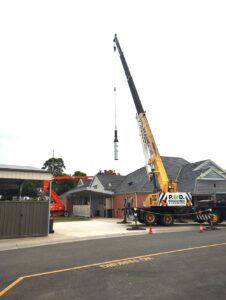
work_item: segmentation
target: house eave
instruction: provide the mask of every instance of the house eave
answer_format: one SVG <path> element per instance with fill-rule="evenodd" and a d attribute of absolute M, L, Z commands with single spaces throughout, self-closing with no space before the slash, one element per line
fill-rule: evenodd
<path fill-rule="evenodd" d="M 114 193 L 114 192 L 102 190 L 95 189 L 93 188 L 87 187 L 83 188 L 85 187 L 81 188 L 80 188 L 74 191 L 69 192 L 61 196 L 67 196 L 80 193 L 83 192 L 90 192 L 97 193 L 105 195 L 113 195 Z"/>

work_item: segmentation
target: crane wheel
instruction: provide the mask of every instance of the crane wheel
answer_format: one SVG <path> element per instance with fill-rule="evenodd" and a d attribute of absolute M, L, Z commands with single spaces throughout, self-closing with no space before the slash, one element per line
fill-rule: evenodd
<path fill-rule="evenodd" d="M 155 214 L 151 212 L 147 212 L 145 215 L 144 222 L 145 220 L 145 224 L 149 226 L 154 224 L 156 221 L 156 216 Z"/>
<path fill-rule="evenodd" d="M 212 212 L 211 221 L 209 221 L 210 224 L 212 222 L 213 225 L 217 225 L 217 224 L 222 222 L 222 218 L 220 214 L 216 212 L 214 212 L 213 214 Z"/>
<path fill-rule="evenodd" d="M 174 216 L 171 214 L 164 214 L 166 215 L 162 215 L 160 218 L 160 223 L 165 226 L 169 226 L 173 225 L 174 221 Z"/>

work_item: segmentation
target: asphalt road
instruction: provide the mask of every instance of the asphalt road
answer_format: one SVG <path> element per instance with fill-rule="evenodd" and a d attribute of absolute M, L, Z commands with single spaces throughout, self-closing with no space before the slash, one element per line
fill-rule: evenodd
<path fill-rule="evenodd" d="M 154 234 L 86 241 L 6 251 L 0 252 L 0 299 L 24 299 L 55 299 L 97 300 L 126 299 L 149 299 L 154 300 L 158 299 L 177 300 L 196 299 L 221 300 L 226 299 L 226 229 L 201 232 L 183 232 Z"/>

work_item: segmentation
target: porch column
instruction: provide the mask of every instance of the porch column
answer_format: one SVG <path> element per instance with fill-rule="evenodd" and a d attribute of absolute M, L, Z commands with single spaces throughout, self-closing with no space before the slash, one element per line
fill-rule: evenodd
<path fill-rule="evenodd" d="M 19 200 L 21 200 L 22 196 L 23 187 L 25 182 L 25 180 L 20 184 L 19 189 Z"/>
<path fill-rule="evenodd" d="M 91 193 L 89 190 L 89 196 L 90 210 L 90 217 L 92 218 L 93 217 L 92 204 L 92 200 Z"/>

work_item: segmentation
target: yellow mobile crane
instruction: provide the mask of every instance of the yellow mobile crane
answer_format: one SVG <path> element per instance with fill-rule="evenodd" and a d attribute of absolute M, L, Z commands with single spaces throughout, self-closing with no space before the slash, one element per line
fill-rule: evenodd
<path fill-rule="evenodd" d="M 137 91 L 132 77 L 125 58 L 121 48 L 116 33 L 114 39 L 114 51 L 118 50 L 120 57 L 134 102 L 137 112 L 137 119 L 144 152 L 147 173 L 150 179 L 153 183 L 154 189 L 152 193 L 147 196 L 144 204 L 144 208 L 138 210 L 138 215 L 139 221 L 150 225 L 156 222 L 166 225 L 172 225 L 175 217 L 178 213 L 180 207 L 190 207 L 189 212 L 191 211 L 192 199 L 191 194 L 187 192 L 182 193 L 177 190 L 177 182 L 169 180 L 167 173 L 157 147 L 144 110 Z"/>
<path fill-rule="evenodd" d="M 138 220 L 142 223 L 149 225 L 156 223 L 169 226 L 173 224 L 175 218 L 183 216 L 192 219 L 197 222 L 202 223 L 206 221 L 212 224 L 217 224 L 226 219 L 226 200 L 216 199 L 216 201 L 208 200 L 203 200 L 203 203 L 196 204 L 196 206 L 192 206 L 192 197 L 190 192 L 179 192 L 177 186 L 177 182 L 169 180 L 168 176 L 163 163 L 153 136 L 144 110 L 126 61 L 118 40 L 117 35 L 114 35 L 114 50 L 118 49 L 119 54 L 136 108 L 137 112 L 137 119 L 144 152 L 147 173 L 150 179 L 153 183 L 153 192 L 148 195 L 142 208 L 137 208 Z"/>

